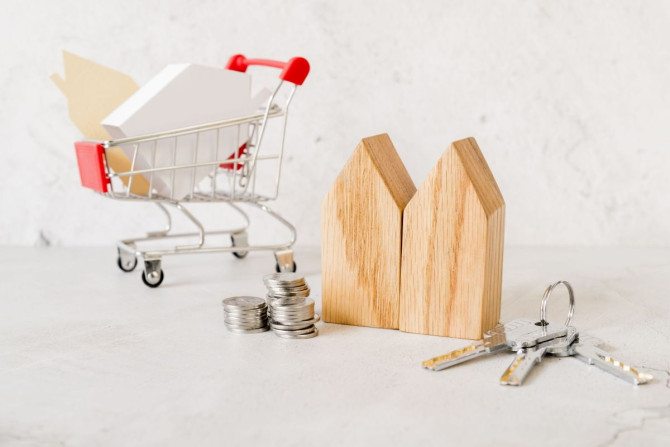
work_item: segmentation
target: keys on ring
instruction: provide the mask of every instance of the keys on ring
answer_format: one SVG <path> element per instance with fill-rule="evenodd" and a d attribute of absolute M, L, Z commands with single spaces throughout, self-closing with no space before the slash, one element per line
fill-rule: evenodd
<path fill-rule="evenodd" d="M 580 335 L 577 329 L 570 325 L 574 312 L 575 302 L 573 289 L 567 281 L 559 281 L 546 288 L 541 304 L 540 321 L 536 322 L 529 319 L 516 319 L 504 325 L 499 325 L 484 334 L 483 338 L 466 347 L 423 362 L 422 367 L 437 371 L 483 356 L 505 351 L 517 352 L 515 358 L 500 378 L 500 384 L 520 386 L 536 364 L 540 363 L 544 355 L 548 354 L 561 357 L 573 356 L 587 364 L 596 366 L 634 385 L 644 384 L 653 379 L 651 375 L 638 370 L 613 358 L 607 353 L 596 346 L 603 343 L 595 338 L 584 334 Z M 559 326 L 548 323 L 546 319 L 546 303 L 557 285 L 563 285 L 568 289 L 570 304 L 568 316 L 564 325 Z"/>

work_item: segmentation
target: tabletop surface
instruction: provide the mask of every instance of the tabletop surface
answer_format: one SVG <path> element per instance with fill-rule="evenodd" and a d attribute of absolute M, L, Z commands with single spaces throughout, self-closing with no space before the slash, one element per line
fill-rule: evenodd
<path fill-rule="evenodd" d="M 220 445 L 456 445 L 670 445 L 670 302 L 668 295 L 670 249 L 597 248 L 507 248 L 505 255 L 501 322 L 520 317 L 538 317 L 541 294 L 549 283 L 562 279 L 570 281 L 576 292 L 575 326 L 605 341 L 614 356 L 656 376 L 652 383 L 636 387 L 575 359 L 544 358 L 522 387 L 502 387 L 497 381 L 514 356 L 502 353 L 438 372 L 421 369 L 421 361 L 469 344 L 465 340 L 410 334 L 397 331 L 319 323 L 320 336 L 306 340 L 286 340 L 271 334 L 235 335 L 224 328 L 221 299 L 236 295 L 264 295 L 263 274 L 273 271 L 274 261 L 270 253 L 253 253 L 241 261 L 227 254 L 164 257 L 165 282 L 154 290 L 142 285 L 139 270 L 126 274 L 117 269 L 115 248 L 2 248 L 0 259 L 0 446 Z M 316 249 L 296 249 L 296 262 L 309 283 L 320 314 L 320 252 Z M 549 305 L 549 320 L 563 321 L 568 299 L 557 290 Z"/>

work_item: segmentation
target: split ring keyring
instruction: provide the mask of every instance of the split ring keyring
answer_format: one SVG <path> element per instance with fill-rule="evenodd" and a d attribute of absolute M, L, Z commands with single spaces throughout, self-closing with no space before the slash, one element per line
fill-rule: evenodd
<path fill-rule="evenodd" d="M 546 318 L 546 308 L 547 302 L 554 288 L 562 283 L 567 288 L 569 295 L 569 305 L 570 305 L 567 318 L 564 326 L 569 326 L 570 323 L 574 314 L 575 304 L 574 292 L 570 284 L 566 281 L 559 281 L 547 287 L 544 293 L 541 305 L 541 315 L 540 324 L 544 326 L 548 324 Z"/>

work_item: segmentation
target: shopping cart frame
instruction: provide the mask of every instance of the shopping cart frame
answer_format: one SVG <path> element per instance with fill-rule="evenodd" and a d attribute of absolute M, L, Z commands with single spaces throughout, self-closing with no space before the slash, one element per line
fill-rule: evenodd
<path fill-rule="evenodd" d="M 78 141 L 75 146 L 82 185 L 108 198 L 121 201 L 154 202 L 167 220 L 164 229 L 147 233 L 144 237 L 123 239 L 117 243 L 117 265 L 124 272 L 133 271 L 141 258 L 143 262 L 142 280 L 148 287 L 158 287 L 163 281 L 162 257 L 166 255 L 229 252 L 238 258 L 243 258 L 251 251 L 272 251 L 275 256 L 277 271 L 296 271 L 292 248 L 298 233 L 293 225 L 265 204 L 278 197 L 284 151 L 284 141 L 289 108 L 298 86 L 302 85 L 309 72 L 309 63 L 303 58 L 293 58 L 286 62 L 261 59 L 248 59 L 240 54 L 230 58 L 226 68 L 242 72 L 255 65 L 280 68 L 279 82 L 261 113 L 167 131 L 107 141 Z M 228 229 L 206 230 L 203 225 L 186 207 L 185 203 L 209 203 L 222 201 L 242 217 L 243 225 Z M 289 232 L 289 239 L 273 244 L 249 245 L 247 231 L 252 220 L 240 205 L 252 207 L 271 217 Z M 157 167 L 153 162 L 148 168 L 138 169 L 141 145 L 151 145 L 154 162 L 160 143 L 173 142 L 173 165 Z M 273 191 L 262 193 L 256 190 L 256 176 L 258 165 L 267 160 L 276 160 L 277 167 Z M 242 129 L 247 129 L 244 142 L 231 156 L 219 159 L 219 137 L 221 132 L 227 132 L 237 128 L 237 141 L 240 141 Z M 117 148 L 132 148 L 131 167 L 127 172 L 112 172 L 107 161 L 108 152 Z M 268 125 L 275 119 L 281 120 L 278 150 L 275 154 L 261 154 Z M 216 131 L 216 160 L 197 162 L 201 136 Z M 195 138 L 195 149 L 192 163 L 175 163 L 180 138 Z M 196 232 L 172 233 L 172 218 L 169 209 L 178 211 L 196 227 Z M 174 197 L 176 172 L 190 172 L 193 180 L 189 193 L 184 197 Z M 195 243 L 162 248 L 139 249 L 138 245 L 152 242 L 196 238 Z M 157 194 L 153 179 L 170 174 L 172 185 L 169 196 Z M 148 195 L 138 195 L 131 192 L 133 183 L 140 176 L 150 179 Z M 230 245 L 205 245 L 209 236 L 230 235 Z M 211 169 L 208 182 L 196 182 L 196 169 Z M 285 85 L 290 89 L 283 103 L 279 105 L 275 102 Z"/>

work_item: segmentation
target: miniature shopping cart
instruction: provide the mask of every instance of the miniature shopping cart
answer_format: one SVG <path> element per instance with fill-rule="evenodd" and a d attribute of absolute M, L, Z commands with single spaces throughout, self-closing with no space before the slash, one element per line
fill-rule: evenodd
<path fill-rule="evenodd" d="M 297 87 L 302 85 L 309 72 L 309 64 L 304 58 L 293 58 L 286 62 L 248 58 L 237 54 L 229 60 L 226 68 L 241 72 L 253 65 L 267 66 L 281 69 L 279 84 L 271 93 L 266 105 L 251 115 L 162 132 L 107 141 L 83 141 L 75 143 L 76 152 L 82 185 L 114 200 L 154 202 L 167 217 L 167 226 L 161 231 L 149 233 L 144 237 L 118 241 L 118 267 L 128 273 L 136 267 L 139 259 L 143 262 L 142 280 L 148 287 L 158 287 L 164 279 L 160 258 L 166 255 L 221 252 L 229 252 L 238 258 L 243 258 L 251 251 L 265 250 L 274 252 L 277 271 L 296 271 L 292 248 L 296 238 L 295 227 L 264 204 L 277 198 L 284 150 L 284 137 L 290 104 Z M 255 208 L 270 216 L 290 231 L 289 240 L 280 243 L 263 245 L 249 245 L 247 234 L 250 218 L 240 205 Z M 242 217 L 244 224 L 232 229 L 210 231 L 186 208 L 184 204 L 223 202 Z M 108 165 L 108 152 L 120 147 L 127 154 L 132 154 L 130 170 L 124 172 L 114 172 Z M 196 232 L 173 234 L 170 210 L 178 210 L 197 228 Z M 198 162 L 198 153 L 207 138 L 216 140 L 216 155 L 213 160 Z M 236 143 L 232 154 L 219 155 L 219 136 L 236 134 Z M 172 151 L 172 164 L 158 166 L 154 163 L 140 164 L 140 158 L 156 160 L 157 154 L 165 158 L 161 151 Z M 175 179 L 191 174 L 193 180 L 186 194 L 175 194 Z M 183 145 L 188 145 L 193 157 L 189 162 L 176 162 Z M 140 181 L 149 182 L 148 194 L 136 194 L 131 185 Z M 228 234 L 230 242 L 212 245 L 210 236 L 226 238 Z M 171 183 L 170 193 L 159 192 L 158 183 Z M 186 238 L 194 239 L 189 245 L 175 245 L 174 241 Z M 207 169 L 206 178 L 198 180 L 195 172 L 201 172 Z M 141 250 L 137 246 L 154 245 Z M 162 244 L 168 247 L 155 247 Z"/>

